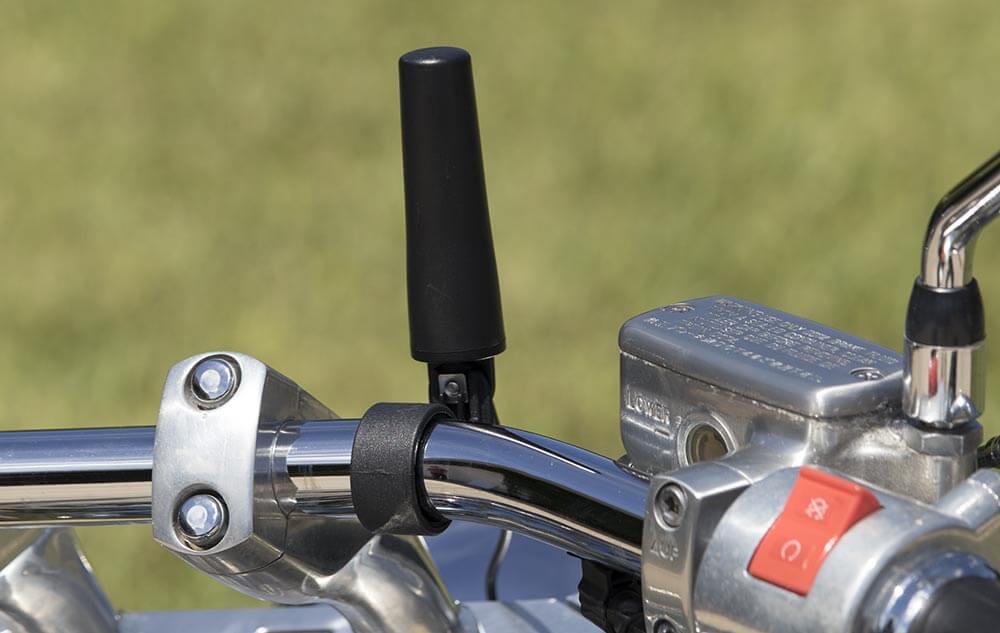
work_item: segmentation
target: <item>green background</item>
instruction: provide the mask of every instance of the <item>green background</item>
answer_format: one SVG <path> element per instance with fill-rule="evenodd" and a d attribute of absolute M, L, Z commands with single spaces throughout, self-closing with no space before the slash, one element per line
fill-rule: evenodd
<path fill-rule="evenodd" d="M 796 2 L 336 3 L 200 2 L 4 3 L 0 8 L 0 419 L 4 429 L 154 423 L 165 371 L 176 361 L 197 352 L 230 348 L 255 355 L 299 382 L 342 415 L 355 416 L 377 400 L 421 400 L 425 371 L 408 357 L 404 288 L 403 220 L 395 62 L 400 53 L 422 46 L 454 43 L 472 51 L 509 346 L 498 362 L 498 406 L 506 422 L 618 455 L 616 333 L 625 318 L 667 302 L 717 293 L 732 294 L 832 325 L 898 350 L 905 306 L 929 212 L 945 190 L 1000 146 L 1000 15 L 994 2 Z M 248 602 L 193 571 L 152 544 L 147 527 L 82 530 L 95 569 L 119 606 L 130 609 L 189 608 Z M 1000 274 L 997 236 L 980 243 L 977 267 L 987 303 L 1000 306 Z M 998 372 L 993 373 L 989 411 L 997 411 Z"/>

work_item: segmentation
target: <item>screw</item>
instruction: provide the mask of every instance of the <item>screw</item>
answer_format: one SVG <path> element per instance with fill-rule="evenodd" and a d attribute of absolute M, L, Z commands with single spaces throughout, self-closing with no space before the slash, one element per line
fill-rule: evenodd
<path fill-rule="evenodd" d="M 189 497 L 178 507 L 177 516 L 177 528 L 182 539 L 194 549 L 208 549 L 219 543 L 224 535 L 227 525 L 226 509 L 222 500 L 212 493 L 198 493 Z"/>
<path fill-rule="evenodd" d="M 467 397 L 467 386 L 465 374 L 455 373 L 451 374 L 438 374 L 438 378 L 439 393 L 444 402 L 450 404 L 454 404 L 466 401 Z"/>
<path fill-rule="evenodd" d="M 449 380 L 444 387 L 444 393 L 447 397 L 452 398 L 457 398 L 461 396 L 462 392 L 461 385 L 457 381 L 453 380 Z"/>
<path fill-rule="evenodd" d="M 679 303 L 666 306 L 666 309 L 672 312 L 680 313 L 693 311 L 695 309 L 693 305 L 682 303 Z"/>
<path fill-rule="evenodd" d="M 234 394 L 239 384 L 239 376 L 234 362 L 224 357 L 210 357 L 199 362 L 192 372 L 190 382 L 192 394 L 199 404 L 208 408 L 214 408 L 220 406 Z"/>
<path fill-rule="evenodd" d="M 662 620 L 658 620 L 654 626 L 654 633 L 676 633 L 676 629 L 670 621 L 665 619 L 660 619 Z"/>
<path fill-rule="evenodd" d="M 670 528 L 676 528 L 680 526 L 683 520 L 686 509 L 686 493 L 680 487 L 675 484 L 669 484 L 660 489 L 657 499 L 658 510 L 660 518 L 665 525 Z"/>
<path fill-rule="evenodd" d="M 866 367 L 856 368 L 850 372 L 853 377 L 863 381 L 875 381 L 883 378 L 884 376 L 880 371 L 874 368 Z"/>

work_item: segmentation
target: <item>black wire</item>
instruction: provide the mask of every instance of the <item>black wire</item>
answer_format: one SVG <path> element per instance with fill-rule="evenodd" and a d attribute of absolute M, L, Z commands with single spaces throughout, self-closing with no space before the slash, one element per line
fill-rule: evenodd
<path fill-rule="evenodd" d="M 977 455 L 977 468 L 996 468 L 1000 467 L 1000 436 L 995 436 L 978 448 Z"/>
<path fill-rule="evenodd" d="M 501 530 L 500 534 L 492 555 L 487 569 L 486 578 L 486 594 L 487 600 L 493 601 L 497 600 L 497 580 L 500 567 L 509 549 L 512 537 L 511 530 Z"/>

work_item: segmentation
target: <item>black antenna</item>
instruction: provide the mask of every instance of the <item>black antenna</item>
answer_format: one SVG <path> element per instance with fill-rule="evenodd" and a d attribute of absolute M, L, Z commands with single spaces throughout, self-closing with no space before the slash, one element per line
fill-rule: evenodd
<path fill-rule="evenodd" d="M 399 61 L 406 218 L 408 303 L 412 358 L 428 364 L 430 401 L 448 405 L 460 419 L 490 424 L 497 422 L 493 406 L 494 380 L 493 357 L 506 348 L 496 263 L 489 220 L 470 55 L 461 48 L 441 47 L 416 50 L 402 56 Z"/>

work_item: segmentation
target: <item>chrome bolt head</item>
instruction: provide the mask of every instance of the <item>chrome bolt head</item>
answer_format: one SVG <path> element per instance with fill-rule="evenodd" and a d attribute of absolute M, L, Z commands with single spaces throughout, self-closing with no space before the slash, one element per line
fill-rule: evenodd
<path fill-rule="evenodd" d="M 225 357 L 216 356 L 207 358 L 199 362 L 192 371 L 190 381 L 190 389 L 193 396 L 199 405 L 205 408 L 215 408 L 225 403 L 236 391 L 239 385 L 239 375 L 235 362 Z"/>
<path fill-rule="evenodd" d="M 224 535 L 227 527 L 227 516 L 226 507 L 222 500 L 213 493 L 202 492 L 192 495 L 179 505 L 177 512 L 176 524 L 179 535 L 186 544 L 194 549 L 208 549 L 219 543 Z"/>
<path fill-rule="evenodd" d="M 675 484 L 668 484 L 661 488 L 657 496 L 657 504 L 656 502 L 657 513 L 660 519 L 665 526 L 672 529 L 680 526 L 683 521 L 687 503 L 687 497 L 685 491 Z"/>

